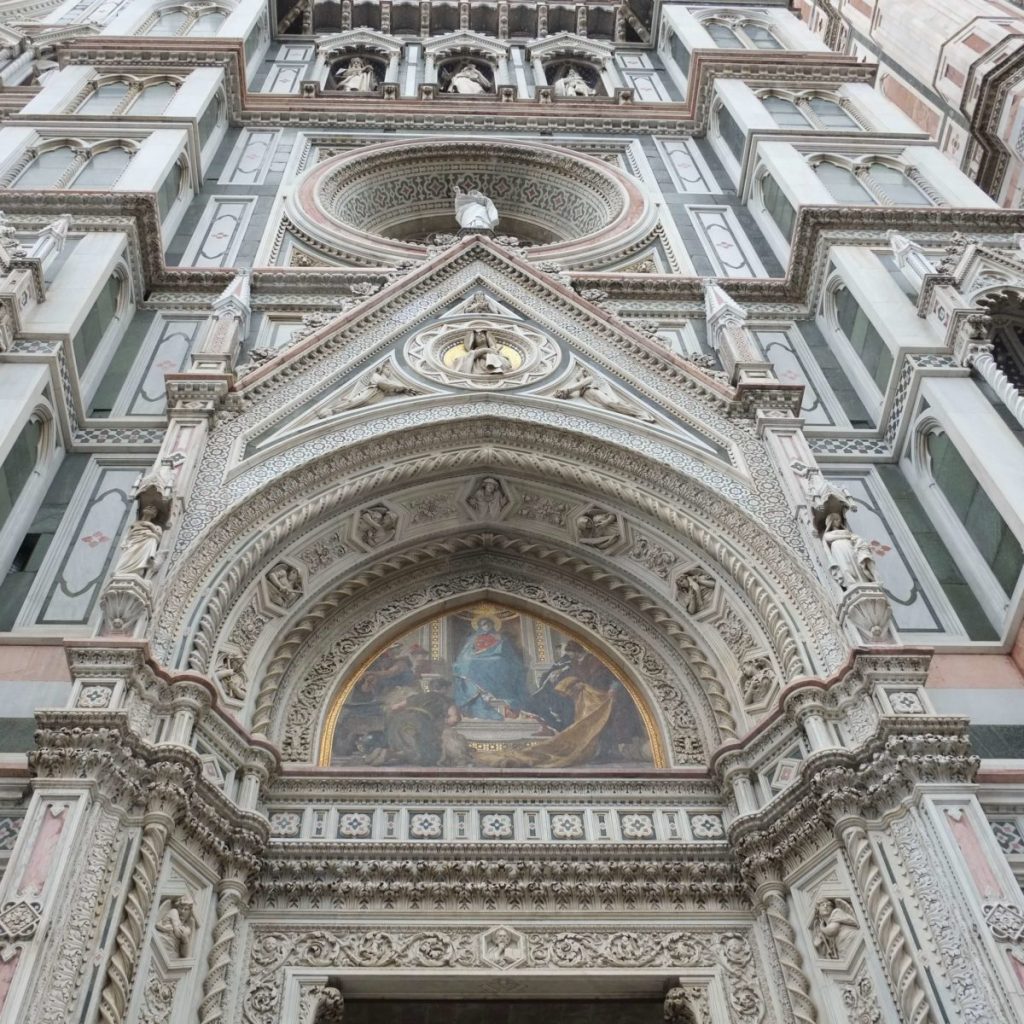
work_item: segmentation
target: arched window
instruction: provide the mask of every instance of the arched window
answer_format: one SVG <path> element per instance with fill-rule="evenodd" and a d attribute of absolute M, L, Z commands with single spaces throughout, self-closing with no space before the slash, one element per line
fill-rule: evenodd
<path fill-rule="evenodd" d="M 880 190 L 883 196 L 895 205 L 932 206 L 932 202 L 914 183 L 909 180 L 903 171 L 881 163 L 873 162 L 868 169 L 869 184 Z"/>
<path fill-rule="evenodd" d="M 815 96 L 808 99 L 807 104 L 813 116 L 825 129 L 840 130 L 861 130 L 861 126 L 856 122 L 838 102 L 824 97 Z"/>
<path fill-rule="evenodd" d="M 870 319 L 850 291 L 841 285 L 834 293 L 835 319 L 838 327 L 849 343 L 851 348 L 861 361 L 882 393 L 886 392 L 893 366 L 892 353 Z"/>
<path fill-rule="evenodd" d="M 704 26 L 718 48 L 737 49 L 783 49 L 782 44 L 768 28 L 749 21 L 737 23 L 730 26 L 717 21 L 704 22 Z"/>
<path fill-rule="evenodd" d="M 122 145 L 114 145 L 95 151 L 76 149 L 67 143 L 39 152 L 10 187 L 20 189 L 48 188 L 91 189 L 112 186 L 120 178 L 131 159 L 131 152 Z"/>
<path fill-rule="evenodd" d="M 733 30 L 727 26 L 716 22 L 711 22 L 706 24 L 706 29 L 716 45 L 721 48 L 745 48 L 744 44 Z"/>
<path fill-rule="evenodd" d="M 793 101 L 777 96 L 766 96 L 762 102 L 775 121 L 780 127 L 805 128 L 809 126 L 808 120 Z"/>
<path fill-rule="evenodd" d="M 926 446 L 932 477 L 952 510 L 964 527 L 982 558 L 992 571 L 1005 593 L 1010 596 L 1015 588 L 1024 563 L 1024 553 L 1019 542 L 951 440 L 945 433 L 933 432 L 926 437 Z"/>
<path fill-rule="evenodd" d="M 227 18 L 227 11 L 219 8 L 203 11 L 185 8 L 174 8 L 162 12 L 142 30 L 142 34 L 149 36 L 175 36 L 208 37 L 215 36 Z"/>
<path fill-rule="evenodd" d="M 878 204 L 876 198 L 868 192 L 850 169 L 825 161 L 816 165 L 814 169 L 816 174 L 837 202 L 858 205 Z"/>
<path fill-rule="evenodd" d="M 176 36 L 182 33 L 186 26 L 191 20 L 189 15 L 183 10 L 172 10 L 161 13 L 153 23 L 146 29 L 144 34 L 148 36 Z"/>
<path fill-rule="evenodd" d="M 105 82 L 99 86 L 79 105 L 78 112 L 89 115 L 110 114 L 124 114 L 130 112 L 135 115 L 154 115 L 162 113 L 176 92 L 177 86 L 174 82 L 155 82 L 145 87 L 135 80 Z"/>
<path fill-rule="evenodd" d="M 21 430 L 0 466 L 0 528 L 4 525 L 37 465 L 40 452 L 40 444 L 43 433 L 43 424 L 38 416 L 33 415 Z"/>
<path fill-rule="evenodd" d="M 782 49 L 782 45 L 770 30 L 762 26 L 750 23 L 743 23 L 742 30 L 749 40 L 753 48 L 762 49 Z"/>
<path fill-rule="evenodd" d="M 78 112 L 91 115 L 108 114 L 114 113 L 126 100 L 130 91 L 130 83 L 121 81 L 104 83 L 97 87 L 80 106 Z"/>
<path fill-rule="evenodd" d="M 121 315 L 122 305 L 122 294 L 125 282 L 122 274 L 115 271 L 107 280 L 72 340 L 72 347 L 78 372 L 80 376 L 85 370 L 115 320 Z"/>
<path fill-rule="evenodd" d="M 94 189 L 112 185 L 121 177 L 130 160 L 130 154 L 120 146 L 94 153 L 82 170 L 68 186 L 72 189 Z"/>
<path fill-rule="evenodd" d="M 175 94 L 177 87 L 173 82 L 158 82 L 144 87 L 128 108 L 132 114 L 141 116 L 162 114 Z"/>
<path fill-rule="evenodd" d="M 12 188 L 29 189 L 55 187 L 69 172 L 76 159 L 76 154 L 70 145 L 63 145 L 38 153 L 13 184 Z"/>
<path fill-rule="evenodd" d="M 189 36 L 215 36 L 226 19 L 226 14 L 221 11 L 213 11 L 200 16 L 189 26 L 185 34 Z"/>

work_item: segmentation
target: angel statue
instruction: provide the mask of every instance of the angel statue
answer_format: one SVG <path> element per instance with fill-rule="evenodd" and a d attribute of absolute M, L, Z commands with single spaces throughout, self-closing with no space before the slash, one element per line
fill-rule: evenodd
<path fill-rule="evenodd" d="M 822 959 L 839 960 L 845 956 L 851 942 L 859 930 L 859 924 L 849 901 L 841 898 L 829 897 L 817 900 L 812 923 L 812 933 L 815 950 Z"/>
<path fill-rule="evenodd" d="M 557 399 L 568 400 L 579 399 L 604 410 L 652 423 L 656 422 L 654 417 L 641 407 L 618 397 L 607 384 L 601 381 L 581 367 L 568 385 L 557 390 L 553 396 Z"/>

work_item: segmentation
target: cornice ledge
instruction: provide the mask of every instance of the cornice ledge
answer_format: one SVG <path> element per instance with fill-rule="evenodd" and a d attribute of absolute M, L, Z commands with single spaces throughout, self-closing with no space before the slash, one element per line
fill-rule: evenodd
<path fill-rule="evenodd" d="M 135 681 L 144 675 L 167 687 L 168 701 L 173 698 L 176 684 L 181 684 L 182 688 L 201 687 L 206 704 L 199 722 L 212 715 L 244 748 L 267 779 L 275 778 L 282 768 L 278 748 L 259 733 L 252 733 L 239 722 L 231 709 L 224 705 L 217 688 L 207 677 L 194 671 L 172 672 L 162 666 L 153 654 L 148 640 L 141 639 L 100 637 L 102 638 L 65 640 L 63 645 L 73 679 L 83 679 L 94 675 L 110 679 L 111 675 Z M 64 709 L 54 714 L 77 714 L 82 709 Z"/>
<path fill-rule="evenodd" d="M 843 663 L 828 677 L 796 676 L 779 692 L 773 711 L 743 736 L 716 749 L 709 760 L 709 774 L 721 783 L 734 770 L 748 771 L 747 757 L 755 745 L 772 742 L 772 734 L 788 730 L 797 719 L 799 710 L 810 703 L 822 709 L 834 710 L 847 695 L 845 684 L 860 685 L 866 688 L 878 678 L 924 680 L 934 651 L 931 647 L 902 645 L 887 647 L 853 647 Z"/>
<path fill-rule="evenodd" d="M 831 748 L 812 753 L 800 765 L 798 777 L 784 793 L 756 811 L 736 817 L 727 827 L 729 841 L 740 858 L 742 872 L 753 889 L 768 879 L 785 879 L 788 870 L 830 839 L 837 822 L 846 819 L 876 820 L 897 809 L 920 784 L 963 784 L 973 782 L 981 760 L 971 753 L 966 716 L 882 715 L 874 735 L 855 749 Z"/>
<path fill-rule="evenodd" d="M 156 806 L 173 815 L 183 832 L 207 856 L 253 871 L 258 868 L 261 852 L 269 839 L 269 822 L 258 813 L 241 809 L 204 776 L 202 760 L 192 748 L 170 743 L 153 744 L 139 737 L 132 727 L 127 710 L 43 709 L 37 711 L 36 749 L 29 754 L 29 765 L 37 779 L 84 780 L 96 785 L 109 802 L 128 814 L 139 808 Z"/>

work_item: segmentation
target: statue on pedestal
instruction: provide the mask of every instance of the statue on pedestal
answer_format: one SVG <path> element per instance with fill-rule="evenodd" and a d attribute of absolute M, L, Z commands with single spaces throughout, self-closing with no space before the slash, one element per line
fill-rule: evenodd
<path fill-rule="evenodd" d="M 361 57 L 355 56 L 349 61 L 347 66 L 338 70 L 334 75 L 338 90 L 356 92 L 372 92 L 376 90 L 378 84 L 372 65 Z"/>
<path fill-rule="evenodd" d="M 570 65 L 565 71 L 553 84 L 554 95 L 560 97 L 593 97 L 597 92 L 589 85 L 577 69 Z"/>
<path fill-rule="evenodd" d="M 491 83 L 483 73 L 471 63 L 465 62 L 452 76 L 445 91 L 462 95 L 480 95 L 492 92 L 493 88 Z"/>

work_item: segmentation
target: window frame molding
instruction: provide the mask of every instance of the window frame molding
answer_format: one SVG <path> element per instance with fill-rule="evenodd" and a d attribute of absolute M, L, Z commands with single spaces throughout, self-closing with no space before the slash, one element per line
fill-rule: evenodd
<path fill-rule="evenodd" d="M 145 76 L 137 76 L 123 73 L 96 76 L 72 99 L 65 112 L 86 117 L 99 117 L 128 116 L 136 100 L 151 86 L 162 84 L 171 84 L 177 93 L 184 81 L 183 77 L 167 74 L 160 74 Z M 103 87 L 112 84 L 126 84 L 129 88 L 128 93 L 113 110 L 103 114 L 92 114 L 81 109 Z M 136 116 L 145 117 L 161 117 L 161 114 L 145 114 Z M 167 103 L 173 102 L 174 96 Z"/>
<path fill-rule="evenodd" d="M 919 499 L 931 518 L 936 529 L 995 630 L 1002 637 L 1010 615 L 1017 604 L 1015 597 L 1021 590 L 1022 571 L 1012 594 L 1007 594 L 991 568 L 982 556 L 972 536 L 953 508 L 934 475 L 928 441 L 931 436 L 941 434 L 947 437 L 970 470 L 970 464 L 953 435 L 939 417 L 930 410 L 920 410 L 913 424 L 901 464 L 915 488 Z M 977 474 L 971 470 L 975 483 L 995 505 Z M 1012 526 L 1003 520 L 1013 534 Z M 1014 534 L 1023 547 L 1020 537 Z"/>
<path fill-rule="evenodd" d="M 217 2 L 203 2 L 203 0 L 192 0 L 192 2 L 183 2 L 179 0 L 153 9 L 133 34 L 142 37 L 150 37 L 150 30 L 166 15 L 178 11 L 186 15 L 186 19 L 179 31 L 166 36 L 152 36 L 152 38 L 180 38 L 189 36 L 191 30 L 202 17 L 214 13 L 222 13 L 226 21 L 237 8 L 230 0 L 217 0 Z"/>
<path fill-rule="evenodd" d="M 101 187 L 114 189 L 140 148 L 140 142 L 122 137 L 97 139 L 91 142 L 80 137 L 52 136 L 40 140 L 26 148 L 15 162 L 0 179 L 0 189 L 19 189 L 18 183 L 39 156 L 47 152 L 63 148 L 71 149 L 72 157 L 64 171 L 53 184 L 25 187 L 23 191 L 46 190 L 69 190 L 95 155 L 117 148 L 122 149 L 128 153 L 129 161 L 124 169 L 113 182 Z"/>
<path fill-rule="evenodd" d="M 854 127 L 848 130 L 860 133 L 875 130 L 865 116 L 849 98 L 838 93 L 830 93 L 822 89 L 811 89 L 796 91 L 773 87 L 754 91 L 757 98 L 763 103 L 765 99 L 776 98 L 791 102 L 807 122 L 807 128 L 819 132 L 843 133 L 843 129 L 827 127 L 810 107 L 810 102 L 815 99 L 823 100 L 836 104 L 854 123 Z M 778 125 L 780 129 L 794 131 L 799 129 L 793 127 Z M 771 114 L 766 105 L 765 109 Z"/>
<path fill-rule="evenodd" d="M 821 164 L 829 163 L 849 171 L 875 201 L 874 205 L 891 207 L 911 205 L 895 203 L 883 187 L 871 174 L 871 167 L 877 164 L 901 173 L 907 180 L 918 189 L 932 207 L 949 207 L 948 203 L 939 192 L 921 173 L 915 165 L 905 159 L 882 153 L 872 153 L 857 157 L 846 156 L 842 154 L 814 152 L 806 155 L 807 163 L 815 173 Z M 927 204 L 913 204 L 923 206 Z"/>
<path fill-rule="evenodd" d="M 741 44 L 740 49 L 751 51 L 772 52 L 791 50 L 786 40 L 781 37 L 778 25 L 770 19 L 755 17 L 751 12 L 729 11 L 719 11 L 715 10 L 694 16 L 702 28 L 710 34 L 707 26 L 717 24 L 731 30 Z M 752 25 L 769 33 L 779 45 L 775 47 L 758 47 L 744 30 L 746 25 Z M 736 49 L 735 47 L 722 47 L 715 43 L 716 48 L 725 50 Z"/>

